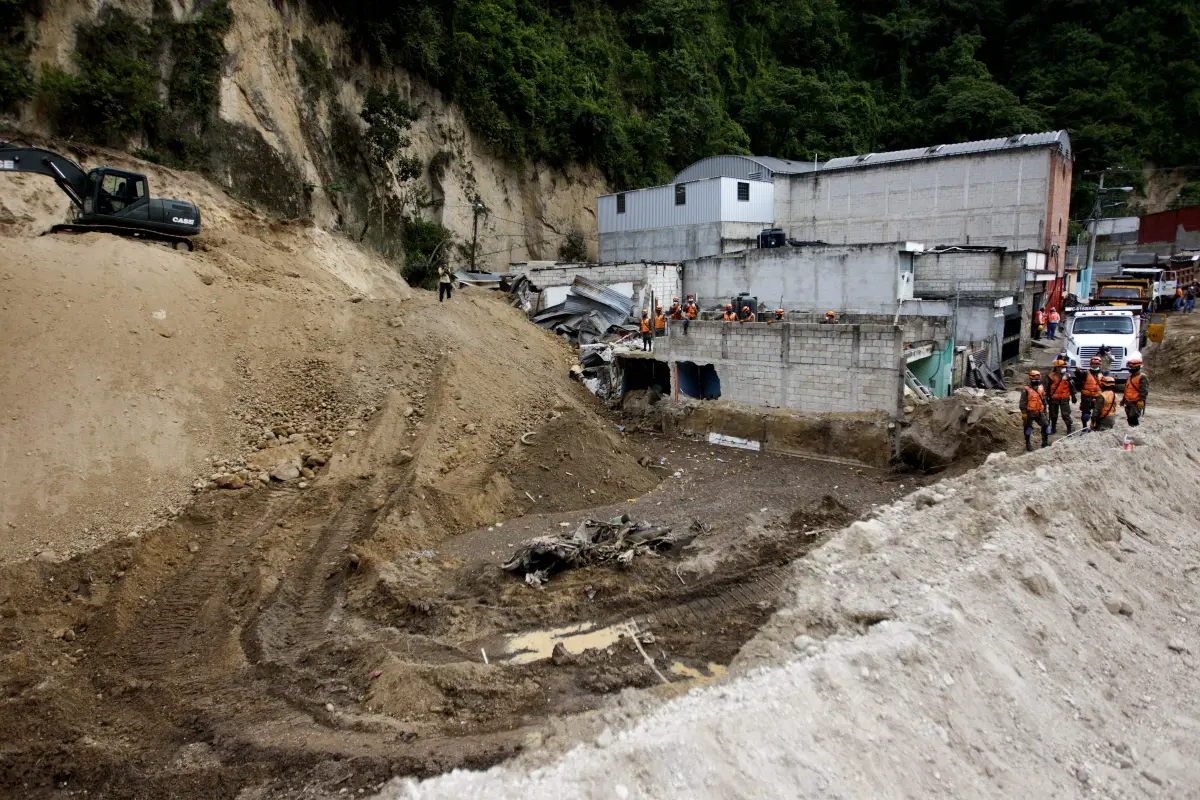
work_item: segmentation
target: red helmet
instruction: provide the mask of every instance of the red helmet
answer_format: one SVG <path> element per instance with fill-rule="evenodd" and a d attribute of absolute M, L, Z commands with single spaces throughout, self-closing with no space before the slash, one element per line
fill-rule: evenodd
<path fill-rule="evenodd" d="M 1131 369 L 1140 369 L 1143 365 L 1142 359 L 1138 358 L 1132 358 L 1127 361 L 1127 366 Z"/>

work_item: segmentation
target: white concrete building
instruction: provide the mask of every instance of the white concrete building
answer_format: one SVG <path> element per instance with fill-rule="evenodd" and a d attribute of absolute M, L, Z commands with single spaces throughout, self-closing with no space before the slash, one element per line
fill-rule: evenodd
<path fill-rule="evenodd" d="M 822 162 L 817 169 L 775 175 L 775 226 L 784 229 L 791 238 L 840 244 L 917 240 L 932 246 L 977 245 L 1001 246 L 1011 250 L 1046 250 L 1052 266 L 1060 275 L 1065 253 L 1072 172 L 1072 148 L 1065 130 L 883 153 L 870 153 Z"/>
<path fill-rule="evenodd" d="M 599 260 L 604 263 L 637 261 L 666 262 L 680 261 L 753 247 L 761 230 L 770 226 L 774 213 L 774 185 L 768 181 L 720 177 L 713 177 L 598 197 Z"/>

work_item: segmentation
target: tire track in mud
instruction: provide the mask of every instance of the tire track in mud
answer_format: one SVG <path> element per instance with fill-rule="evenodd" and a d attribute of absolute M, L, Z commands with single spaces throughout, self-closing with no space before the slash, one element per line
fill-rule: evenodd
<path fill-rule="evenodd" d="M 152 613 L 140 615 L 138 622 L 124 632 L 119 643 L 131 668 L 151 678 L 169 670 L 176 660 L 204 646 L 203 616 L 215 604 L 224 606 L 231 572 L 263 534 L 294 506 L 302 496 L 300 490 L 291 487 L 259 489 L 237 506 L 239 521 L 223 531 L 217 544 L 210 540 L 201 550 L 198 562 L 184 568 L 179 581 L 159 591 Z"/>
<path fill-rule="evenodd" d="M 253 663 L 292 664 L 313 646 L 323 644 L 330 632 L 329 618 L 331 610 L 344 601 L 345 584 L 350 571 L 350 562 L 341 555 L 353 542 L 370 533 L 377 519 L 385 518 L 395 506 L 411 497 L 418 459 L 434 429 L 428 424 L 408 447 L 417 455 L 391 479 L 385 474 L 351 487 L 326 524 L 317 526 L 308 538 L 309 556 L 299 570 L 287 577 L 246 626 L 242 637 L 243 647 Z M 426 407 L 437 408 L 443 398 L 442 371 L 444 364 L 439 364 L 430 374 L 431 392 Z M 382 506 L 373 500 L 380 482 L 393 486 Z M 283 697 L 294 703 L 293 693 L 279 688 Z"/>

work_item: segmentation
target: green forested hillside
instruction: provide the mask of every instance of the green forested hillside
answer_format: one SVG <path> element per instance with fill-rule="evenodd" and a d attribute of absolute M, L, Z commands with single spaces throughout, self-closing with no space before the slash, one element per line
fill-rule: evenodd
<path fill-rule="evenodd" d="M 460 102 L 476 127 L 504 150 L 557 161 L 577 158 L 598 161 L 619 188 L 665 182 L 679 167 L 718 152 L 743 152 L 805 159 L 970 139 L 1060 127 L 1070 130 L 1082 169 L 1119 164 L 1200 165 L 1200 5 L 1192 0 L 759 0 L 452 0 L 393 3 L 325 1 L 325 12 L 350 26 L 367 57 L 402 64 L 431 80 Z"/>

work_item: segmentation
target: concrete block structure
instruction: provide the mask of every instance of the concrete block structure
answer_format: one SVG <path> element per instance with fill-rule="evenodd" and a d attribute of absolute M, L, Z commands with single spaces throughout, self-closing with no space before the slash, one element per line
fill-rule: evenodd
<path fill-rule="evenodd" d="M 772 310 L 781 302 L 787 310 L 834 310 L 838 312 L 881 313 L 894 312 L 901 301 L 913 298 L 914 256 L 923 249 L 922 245 L 910 242 L 890 242 L 875 244 L 826 246 L 818 245 L 747 250 L 738 253 L 687 261 L 684 270 L 684 291 L 695 294 L 702 308 L 722 306 L 743 291 L 755 296 Z"/>
<path fill-rule="evenodd" d="M 715 177 L 601 196 L 597 202 L 599 261 L 678 261 L 753 247 L 760 231 L 769 226 L 774 214 L 774 185 L 768 181 Z"/>
<path fill-rule="evenodd" d="M 683 336 L 681 323 L 673 323 L 668 337 L 657 340 L 654 353 L 648 357 L 668 365 L 672 392 L 678 389 L 683 396 L 701 397 L 705 394 L 748 405 L 791 409 L 806 412 L 855 412 L 880 411 L 897 415 L 903 398 L 904 332 L 898 325 L 879 324 L 757 323 L 738 324 L 699 320 L 690 324 L 687 336 Z"/>
<path fill-rule="evenodd" d="M 930 245 L 993 245 L 1015 250 L 1044 250 L 1051 255 L 1051 266 L 1060 272 L 1066 245 L 1073 153 L 1065 130 L 980 141 L 834 159 L 820 164 L 818 169 L 775 176 L 775 224 L 795 239 L 843 244 L 916 239 Z"/>

